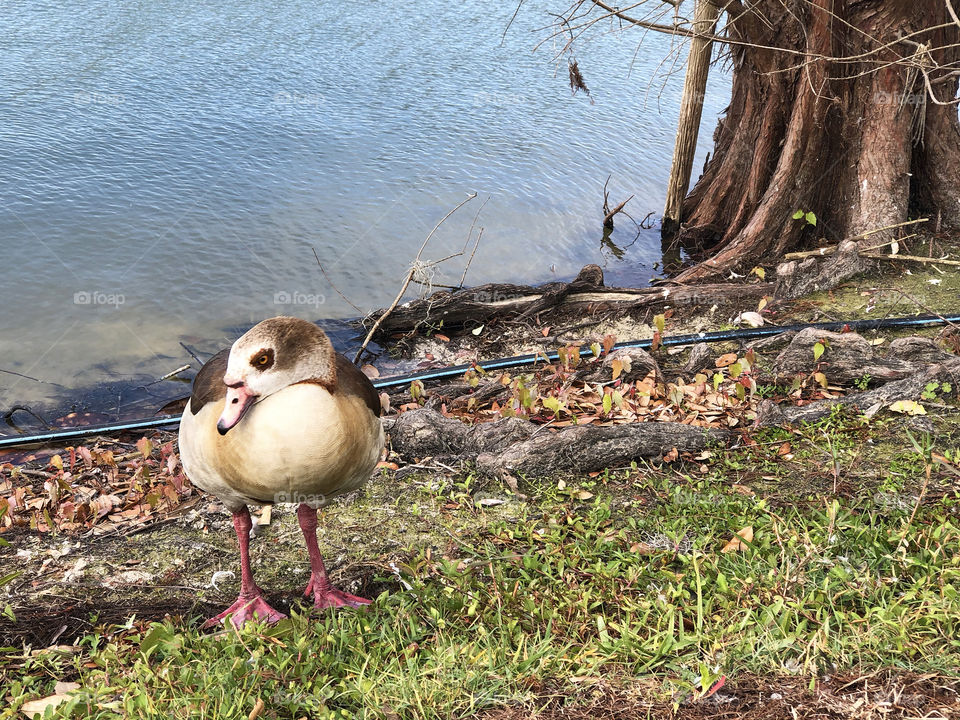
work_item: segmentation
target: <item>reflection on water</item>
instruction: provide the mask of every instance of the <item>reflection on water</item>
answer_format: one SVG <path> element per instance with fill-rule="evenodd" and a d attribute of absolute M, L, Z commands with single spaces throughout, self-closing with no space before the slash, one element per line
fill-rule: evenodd
<path fill-rule="evenodd" d="M 569 93 L 565 58 L 555 63 L 552 44 L 532 53 L 554 8 L 547 0 L 527 3 L 504 36 L 515 6 L 479 2 L 327 3 L 305 0 L 208 5 L 187 2 L 46 4 L 16 0 L 5 5 L 2 32 L 0 234 L 5 274 L 0 323 L 0 368 L 36 379 L 0 372 L 0 409 L 19 403 L 43 407 L 55 415 L 71 404 L 114 413 L 128 401 L 124 390 L 144 384 L 191 360 L 180 342 L 206 353 L 223 346 L 260 318 L 285 313 L 313 319 L 348 318 L 358 313 L 328 285 L 315 264 L 314 249 L 332 280 L 354 304 L 366 310 L 389 304 L 416 249 L 441 216 L 473 191 L 480 197 L 444 224 L 425 255 L 436 259 L 461 248 L 481 199 L 490 198 L 478 222 L 486 229 L 467 282 L 542 281 L 571 276 L 588 261 L 604 264 L 610 283 L 646 283 L 659 256 L 657 231 L 636 234 L 625 221 L 606 239 L 601 226 L 604 181 L 609 177 L 612 202 L 635 195 L 628 208 L 636 218 L 662 207 L 682 78 L 653 79 L 672 39 L 652 36 L 637 55 L 637 34 L 613 32 L 577 48 L 577 59 L 594 99 Z M 715 118 L 727 98 L 723 78 L 715 77 L 707 101 L 700 165 Z M 436 283 L 457 283 L 463 266 L 452 261 L 440 269 Z M 111 400 L 80 389 L 111 381 Z M 354 340 L 342 331 L 336 341 L 344 348 Z"/>

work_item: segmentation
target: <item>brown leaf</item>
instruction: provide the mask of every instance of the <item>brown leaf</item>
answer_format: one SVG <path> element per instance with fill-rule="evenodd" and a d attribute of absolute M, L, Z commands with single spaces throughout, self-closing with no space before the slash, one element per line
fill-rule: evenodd
<path fill-rule="evenodd" d="M 86 468 L 93 468 L 93 459 L 90 451 L 88 447 L 84 446 L 77 447 L 77 452 L 81 457 Z"/>
<path fill-rule="evenodd" d="M 726 367 L 736 362 L 738 357 L 736 353 L 729 353 L 722 355 L 716 359 L 715 364 L 716 367 L 721 368 Z"/>
<path fill-rule="evenodd" d="M 612 379 L 615 380 L 620 376 L 624 368 L 622 360 L 618 358 L 614 358 L 611 363 L 612 375 Z"/>
<path fill-rule="evenodd" d="M 754 532 L 752 526 L 746 526 L 737 532 L 737 533 L 721 550 L 722 553 L 739 552 L 746 550 L 748 546 L 747 543 L 753 542 L 754 536 Z"/>

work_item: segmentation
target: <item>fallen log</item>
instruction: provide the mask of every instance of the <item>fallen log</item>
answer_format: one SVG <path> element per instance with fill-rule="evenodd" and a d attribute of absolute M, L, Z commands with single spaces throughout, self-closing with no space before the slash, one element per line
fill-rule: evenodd
<path fill-rule="evenodd" d="M 379 323 L 378 334 L 413 331 L 422 326 L 438 327 L 442 321 L 444 330 L 454 330 L 468 325 L 472 327 L 485 324 L 495 318 L 527 317 L 556 309 L 590 315 L 614 309 L 621 310 L 668 306 L 725 304 L 754 305 L 760 298 L 773 292 L 773 283 L 735 284 L 719 284 L 692 286 L 661 286 L 635 289 L 604 286 L 602 270 L 597 265 L 588 265 L 571 283 L 550 283 L 539 287 L 494 283 L 453 291 L 439 291 L 426 298 L 410 301 L 396 307 Z M 377 310 L 365 319 L 364 324 L 377 323 L 387 310 Z"/>

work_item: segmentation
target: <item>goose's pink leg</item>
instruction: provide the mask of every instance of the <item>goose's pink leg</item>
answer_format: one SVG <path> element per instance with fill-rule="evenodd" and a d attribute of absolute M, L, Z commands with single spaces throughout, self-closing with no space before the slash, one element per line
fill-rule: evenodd
<path fill-rule="evenodd" d="M 264 599 L 260 588 L 256 585 L 250 565 L 249 548 L 250 533 L 252 522 L 248 508 L 243 506 L 243 509 L 233 513 L 233 521 L 240 549 L 241 569 L 241 587 L 238 599 L 225 611 L 207 620 L 202 627 L 206 628 L 218 624 L 230 616 L 234 626 L 239 628 L 247 621 L 256 619 L 271 623 L 287 617 L 271 607 Z"/>
<path fill-rule="evenodd" d="M 370 600 L 347 593 L 331 586 L 318 545 L 316 534 L 317 528 L 317 511 L 311 508 L 306 504 L 300 504 L 297 513 L 300 526 L 303 532 L 311 563 L 311 577 L 304 594 L 308 597 L 312 594 L 314 599 L 314 606 L 319 609 L 347 606 L 354 607 L 370 604 Z"/>

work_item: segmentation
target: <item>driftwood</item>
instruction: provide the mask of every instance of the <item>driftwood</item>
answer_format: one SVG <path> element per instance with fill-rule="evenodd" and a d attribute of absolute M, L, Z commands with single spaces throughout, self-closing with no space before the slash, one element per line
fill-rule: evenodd
<path fill-rule="evenodd" d="M 960 260 L 941 259 L 930 257 L 919 256 L 887 253 L 888 254 L 874 253 L 862 253 L 862 256 L 873 259 L 906 261 L 927 264 L 942 264 L 955 267 L 960 266 Z"/>
<path fill-rule="evenodd" d="M 408 332 L 422 326 L 438 326 L 442 321 L 444 330 L 484 324 L 494 318 L 528 317 L 547 311 L 558 309 L 577 313 L 592 314 L 613 309 L 630 309 L 681 305 L 752 304 L 773 292 L 773 283 L 704 285 L 696 286 L 666 286 L 635 289 L 604 287 L 602 270 L 597 265 L 587 265 L 571 283 L 551 283 L 538 287 L 508 284 L 488 284 L 452 292 L 440 291 L 424 299 L 414 300 L 395 307 L 389 315 L 381 320 L 386 311 L 380 310 L 368 315 L 367 322 L 379 322 L 378 333 Z"/>
<path fill-rule="evenodd" d="M 832 383 L 847 383 L 867 375 L 876 381 L 886 382 L 902 379 L 924 371 L 930 364 L 947 361 L 955 357 L 939 348 L 935 341 L 926 338 L 914 337 L 898 339 L 891 342 L 885 356 L 880 356 L 866 339 L 855 333 L 837 333 L 808 328 L 797 333 L 788 346 L 779 355 L 773 363 L 773 375 L 778 378 L 788 377 L 810 372 L 814 366 L 814 345 L 822 340 L 827 344 L 819 360 L 820 368 Z"/>
<path fill-rule="evenodd" d="M 695 452 L 727 439 L 729 431 L 700 428 L 680 423 L 664 422 L 634 423 L 625 425 L 568 427 L 553 429 L 516 418 L 510 418 L 471 426 L 427 408 L 405 412 L 397 417 L 383 420 L 393 449 L 406 458 L 437 457 L 476 461 L 482 471 L 496 475 L 505 473 L 541 477 L 563 472 L 590 472 L 623 465 L 647 457 L 661 457 L 675 448 L 681 452 Z"/>
<path fill-rule="evenodd" d="M 817 256 L 826 256 L 835 252 L 847 242 L 858 242 L 860 252 L 865 252 L 877 249 L 897 240 L 905 240 L 905 237 L 887 239 L 880 244 L 863 247 L 862 243 L 873 235 L 911 225 L 928 222 L 930 218 L 919 218 L 872 229 L 852 237 L 847 238 L 836 245 L 819 248 L 815 250 L 795 252 L 784 254 L 784 260 L 794 260 Z M 939 228 L 934 231 L 939 233 Z"/>

